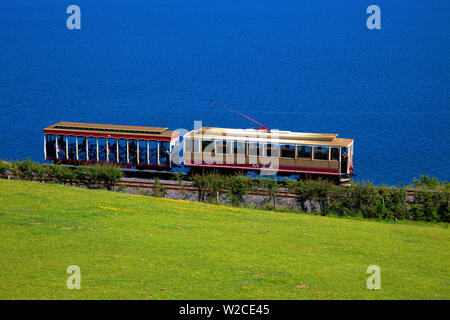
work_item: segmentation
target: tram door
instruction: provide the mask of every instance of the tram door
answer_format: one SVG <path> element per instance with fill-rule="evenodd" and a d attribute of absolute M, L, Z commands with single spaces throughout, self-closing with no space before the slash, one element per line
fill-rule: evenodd
<path fill-rule="evenodd" d="M 341 148 L 341 173 L 348 173 L 348 156 L 349 156 L 348 152 L 348 148 Z"/>

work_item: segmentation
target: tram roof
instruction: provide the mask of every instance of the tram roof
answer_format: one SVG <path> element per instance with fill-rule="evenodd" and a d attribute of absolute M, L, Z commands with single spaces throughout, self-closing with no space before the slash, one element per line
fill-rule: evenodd
<path fill-rule="evenodd" d="M 285 131 L 271 130 L 273 131 L 249 129 L 235 129 L 208 127 L 203 127 L 197 130 L 193 130 L 186 134 L 185 137 L 199 138 L 203 139 L 240 140 L 260 142 L 268 142 L 286 144 L 317 145 L 348 147 L 353 141 L 353 139 L 341 138 L 337 138 L 338 134 L 320 133 L 308 133 Z"/>
<path fill-rule="evenodd" d="M 61 134 L 66 133 L 94 133 L 110 134 L 129 136 L 148 136 L 167 137 L 171 137 L 175 135 L 174 131 L 169 131 L 164 127 L 156 127 L 134 126 L 117 125 L 103 124 L 81 123 L 75 122 L 59 122 L 45 128 L 44 131 L 61 132 Z"/>

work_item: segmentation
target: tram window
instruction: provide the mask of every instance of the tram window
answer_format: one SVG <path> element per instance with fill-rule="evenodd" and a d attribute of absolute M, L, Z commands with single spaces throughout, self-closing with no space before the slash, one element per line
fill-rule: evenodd
<path fill-rule="evenodd" d="M 55 140 L 56 140 L 54 135 L 46 135 L 46 154 L 47 158 L 54 159 L 56 158 L 56 149 Z"/>
<path fill-rule="evenodd" d="M 314 159 L 317 160 L 328 160 L 328 147 L 314 147 Z"/>
<path fill-rule="evenodd" d="M 192 152 L 193 150 L 193 144 L 191 139 L 186 139 L 185 142 L 185 147 L 184 152 Z"/>
<path fill-rule="evenodd" d="M 265 147 L 265 153 L 267 157 L 279 157 L 280 151 L 280 146 L 277 144 L 266 144 Z"/>
<path fill-rule="evenodd" d="M 297 149 L 297 157 L 300 158 L 307 158 L 311 159 L 311 147 L 305 146 L 298 146 Z"/>
<path fill-rule="evenodd" d="M 234 154 L 236 154 L 240 155 L 245 156 L 246 152 L 246 143 L 244 142 L 239 142 L 237 141 L 233 143 L 234 147 Z"/>
<path fill-rule="evenodd" d="M 339 148 L 331 148 L 331 160 L 339 161 Z"/>
<path fill-rule="evenodd" d="M 198 154 L 199 150 L 200 141 L 196 139 L 194 139 L 193 142 L 193 152 L 197 152 Z"/>
<path fill-rule="evenodd" d="M 248 145 L 248 152 L 249 156 L 262 156 L 262 151 L 261 146 L 257 143 L 253 142 L 249 142 Z"/>
<path fill-rule="evenodd" d="M 214 153 L 215 149 L 215 142 L 212 140 L 203 140 L 202 143 L 202 152 L 209 152 Z"/>
<path fill-rule="evenodd" d="M 281 157 L 286 158 L 295 158 L 295 146 L 289 145 L 282 145 L 280 146 L 281 152 Z"/>
<path fill-rule="evenodd" d="M 220 154 L 231 154 L 232 146 L 232 142 L 228 141 L 217 141 L 217 153 Z"/>

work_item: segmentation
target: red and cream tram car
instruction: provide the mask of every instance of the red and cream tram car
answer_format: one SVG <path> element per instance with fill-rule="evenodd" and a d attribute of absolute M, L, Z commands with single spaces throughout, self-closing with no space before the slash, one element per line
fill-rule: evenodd
<path fill-rule="evenodd" d="M 353 139 L 337 138 L 337 134 L 304 133 L 285 131 L 242 129 L 234 129 L 204 127 L 189 132 L 183 137 L 184 143 L 184 166 L 189 167 L 204 167 L 248 171 L 273 171 L 278 174 L 285 175 L 300 174 L 336 176 L 342 184 L 347 182 L 353 169 Z"/>
<path fill-rule="evenodd" d="M 156 169 L 166 169 L 171 168 L 172 164 L 171 158 L 172 150 L 177 144 L 179 140 L 178 132 L 166 130 L 169 128 L 94 124 L 69 122 L 60 122 L 44 129 L 44 147 L 45 159 L 57 163 L 79 165 L 83 164 L 110 163 L 118 165 L 123 168 L 130 168 L 143 169 L 147 168 Z"/>

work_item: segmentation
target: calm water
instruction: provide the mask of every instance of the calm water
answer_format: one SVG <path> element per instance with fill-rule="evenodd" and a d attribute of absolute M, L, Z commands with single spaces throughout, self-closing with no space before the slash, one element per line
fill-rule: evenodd
<path fill-rule="evenodd" d="M 69 121 L 158 126 L 192 129 L 194 120 L 202 120 L 204 125 L 243 128 L 254 127 L 251 122 L 210 104 L 209 98 L 233 107 L 274 129 L 311 132 L 329 132 L 355 138 L 355 167 L 359 179 L 368 179 L 376 183 L 405 184 L 419 174 L 428 174 L 443 179 L 450 179 L 449 159 L 450 85 L 450 4 L 448 0 L 374 1 L 382 10 L 382 30 L 372 32 L 365 27 L 366 9 L 373 2 L 340 0 L 327 1 L 205 0 L 165 0 L 89 1 L 75 0 L 82 10 L 82 30 L 72 32 L 65 27 L 66 9 L 70 3 L 58 0 L 2 0 L 0 7 L 0 158 L 11 160 L 28 158 L 43 161 L 42 128 L 59 121 Z"/>

